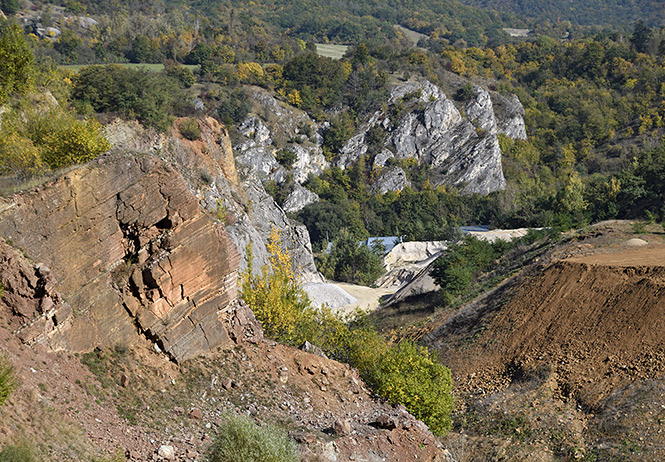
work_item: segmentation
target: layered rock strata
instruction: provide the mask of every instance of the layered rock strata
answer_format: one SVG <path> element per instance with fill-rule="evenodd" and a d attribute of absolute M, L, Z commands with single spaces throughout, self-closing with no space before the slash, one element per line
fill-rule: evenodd
<path fill-rule="evenodd" d="M 64 300 L 73 310 L 64 327 L 58 320 L 65 307 L 57 310 L 50 330 L 47 322 L 25 340 L 48 340 L 52 347 L 84 352 L 98 345 L 131 344 L 136 340 L 137 332 L 151 339 L 173 359 L 183 360 L 223 344 L 229 338 L 219 321 L 236 298 L 237 278 L 240 257 L 225 228 L 200 210 L 197 198 L 190 191 L 185 180 L 175 168 L 152 156 L 129 154 L 116 154 L 103 157 L 90 164 L 71 171 L 50 184 L 0 202 L 0 235 L 22 250 L 29 259 L 40 264 L 35 267 L 38 278 L 50 267 L 49 278 L 42 285 L 57 291 L 56 301 Z M 41 307 L 25 317 L 28 324 L 48 314 L 49 309 Z M 40 286 L 28 277 L 24 282 L 30 286 Z"/>

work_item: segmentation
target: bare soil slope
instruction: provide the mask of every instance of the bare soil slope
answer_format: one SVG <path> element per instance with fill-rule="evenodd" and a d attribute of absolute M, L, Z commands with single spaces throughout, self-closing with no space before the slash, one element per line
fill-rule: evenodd
<path fill-rule="evenodd" d="M 665 246 L 650 247 L 610 254 L 573 258 L 553 263 L 540 277 L 526 280 L 512 298 L 490 324 L 476 347 L 492 354 L 483 354 L 483 360 L 476 363 L 474 380 L 468 382 L 487 381 L 493 375 L 497 376 L 494 380 L 521 373 L 542 364 L 552 364 L 558 371 L 564 393 L 573 392 L 588 405 L 594 404 L 621 383 L 638 378 L 649 378 L 661 375 L 665 367 L 665 267 Z"/>
<path fill-rule="evenodd" d="M 380 401 L 367 389 L 355 370 L 344 364 L 260 338 L 238 342 L 234 347 L 189 360 L 177 365 L 155 350 L 149 342 L 129 348 L 123 345 L 76 356 L 62 352 L 56 353 L 41 345 L 27 346 L 8 330 L 6 313 L 0 310 L 0 351 L 14 365 L 20 386 L 0 409 L 0 446 L 24 442 L 33 447 L 38 460 L 98 462 L 111 461 L 156 461 L 160 445 L 174 446 L 177 461 L 202 461 L 226 413 L 246 415 L 259 423 L 269 423 L 284 428 L 297 443 L 301 461 L 383 460 L 395 462 L 412 459 L 434 462 L 443 459 L 445 451 L 426 426 L 401 408 Z"/>
<path fill-rule="evenodd" d="M 466 411 L 459 413 L 458 430 L 465 439 L 470 432 L 475 447 L 471 452 L 476 457 L 502 445 L 510 461 L 528 457 L 518 448 L 539 448 L 537 457 L 528 455 L 529 460 L 563 460 L 586 457 L 590 460 L 664 460 L 665 440 L 662 427 L 665 422 L 665 248 L 661 228 L 653 226 L 652 234 L 638 236 L 643 242 L 637 242 L 629 223 L 607 223 L 587 230 L 542 257 L 516 277 L 454 312 L 442 315 L 421 332 L 423 341 L 440 352 L 441 360 L 451 367 Z"/>

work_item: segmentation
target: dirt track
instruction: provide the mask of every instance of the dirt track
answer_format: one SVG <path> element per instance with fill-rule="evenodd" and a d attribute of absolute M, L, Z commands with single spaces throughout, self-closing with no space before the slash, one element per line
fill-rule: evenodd
<path fill-rule="evenodd" d="M 591 265 L 613 266 L 622 267 L 630 266 L 641 267 L 661 267 L 665 266 L 665 246 L 656 244 L 652 244 L 645 247 L 618 251 L 609 253 L 605 253 L 580 257 L 575 257 L 569 258 L 565 261 L 584 263 Z"/>
<path fill-rule="evenodd" d="M 359 309 L 366 312 L 370 312 L 374 310 L 378 307 L 382 296 L 393 294 L 395 291 L 394 289 L 378 288 L 373 288 L 357 285 L 345 283 L 333 283 L 357 299 L 355 303 L 341 307 L 336 311 L 340 314 L 345 315 L 352 314 L 355 310 Z"/>

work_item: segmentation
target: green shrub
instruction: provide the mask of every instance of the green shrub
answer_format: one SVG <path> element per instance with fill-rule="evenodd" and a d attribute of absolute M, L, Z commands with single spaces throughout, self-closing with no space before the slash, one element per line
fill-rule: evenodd
<path fill-rule="evenodd" d="M 644 222 L 634 222 L 632 225 L 632 230 L 633 234 L 647 234 L 646 225 Z"/>
<path fill-rule="evenodd" d="M 250 105 L 248 102 L 248 98 L 242 89 L 238 89 L 225 94 L 219 95 L 219 100 L 217 103 L 217 112 L 222 122 L 227 126 L 231 126 L 235 123 L 239 123 L 246 117 L 250 110 Z"/>
<path fill-rule="evenodd" d="M 339 151 L 353 134 L 354 126 L 352 117 L 347 113 L 345 112 L 331 119 L 330 124 L 324 133 L 323 147 L 325 153 L 328 153 L 327 157 L 331 157 L 338 153 Z"/>
<path fill-rule="evenodd" d="M 0 406 L 5 403 L 12 393 L 18 386 L 13 365 L 2 355 L 0 355 Z"/>
<path fill-rule="evenodd" d="M 78 163 L 84 163 L 95 158 L 110 148 L 110 144 L 104 136 L 101 125 L 96 119 L 78 120 L 71 114 L 56 109 L 35 118 L 32 122 L 30 129 L 30 136 L 35 143 L 43 147 L 42 158 L 52 169 Z"/>
<path fill-rule="evenodd" d="M 494 245 L 488 242 L 471 236 L 466 238 L 461 244 L 452 245 L 444 255 L 435 261 L 431 274 L 437 283 L 442 289 L 444 300 L 447 304 L 461 294 L 470 286 L 479 272 L 483 270 L 500 255 L 501 251 L 507 250 L 507 245 L 498 241 Z"/>
<path fill-rule="evenodd" d="M 296 462 L 298 458 L 295 445 L 283 431 L 271 426 L 260 427 L 247 418 L 242 416 L 228 415 L 219 427 L 218 433 L 209 450 L 208 462 Z"/>
<path fill-rule="evenodd" d="M 103 134 L 101 125 L 95 119 L 79 120 L 74 115 L 59 108 L 54 108 L 46 112 L 40 112 L 29 109 L 21 112 L 9 111 L 4 113 L 0 136 L 5 142 L 0 144 L 0 173 L 6 173 L 24 177 L 41 173 L 49 168 L 57 168 L 77 163 L 83 163 L 93 159 L 111 147 Z"/>
<path fill-rule="evenodd" d="M 177 100 L 182 94 L 177 81 L 165 74 L 153 73 L 144 69 L 133 69 L 117 65 L 91 66 L 83 68 L 76 77 L 72 94 L 73 99 L 80 102 L 90 103 L 96 112 L 111 112 L 118 113 L 127 118 L 135 118 L 145 125 L 164 131 L 171 126 L 171 113 Z"/>
<path fill-rule="evenodd" d="M 373 249 L 361 243 L 346 231 L 342 230 L 339 236 L 333 243 L 329 254 L 323 252 L 317 261 L 319 270 L 323 273 L 326 278 L 339 281 L 368 286 L 378 279 L 384 272 L 382 257 L 383 253 L 381 249 Z"/>
<path fill-rule="evenodd" d="M 164 71 L 168 76 L 177 79 L 183 88 L 188 88 L 192 86 L 196 82 L 196 78 L 191 70 L 182 66 L 178 63 L 172 60 L 168 60 L 164 62 Z"/>
<path fill-rule="evenodd" d="M 293 276 L 293 265 L 289 252 L 284 249 L 278 231 L 274 230 L 267 248 L 270 254 L 270 267 L 262 267 L 259 275 L 253 275 L 251 251 L 248 268 L 242 278 L 242 296 L 263 326 L 266 336 L 297 347 L 306 340 L 320 347 L 329 357 L 346 362 L 356 368 L 364 380 L 373 387 L 375 392 L 394 403 L 402 404 L 417 417 L 425 422 L 433 433 L 444 434 L 451 426 L 450 414 L 453 408 L 452 383 L 449 369 L 435 361 L 426 348 L 421 348 L 407 341 L 392 346 L 372 327 L 364 323 L 364 318 L 356 319 L 351 326 L 325 307 L 316 310 Z"/>
<path fill-rule="evenodd" d="M 451 304 L 457 299 L 469 293 L 479 279 L 483 272 L 488 272 L 495 261 L 519 245 L 531 245 L 543 239 L 553 242 L 558 238 L 559 232 L 556 228 L 547 228 L 540 230 L 531 230 L 523 237 L 509 241 L 497 240 L 491 243 L 468 235 L 460 244 L 451 245 L 445 253 L 435 261 L 430 274 L 441 288 L 442 297 L 445 304 Z"/>
<path fill-rule="evenodd" d="M 19 178 L 25 178 L 39 174 L 46 169 L 42 160 L 41 151 L 30 139 L 17 133 L 7 133 L 0 129 L 0 135 L 3 141 L 0 145 L 0 174 L 16 175 Z"/>
<path fill-rule="evenodd" d="M 315 311 L 311 306 L 306 294 L 299 285 L 295 282 L 294 269 L 289 251 L 283 248 L 279 231 L 273 227 L 267 247 L 270 254 L 269 260 L 270 266 L 262 267 L 259 275 L 254 275 L 253 270 L 251 246 L 248 250 L 248 269 L 242 277 L 242 295 L 244 300 L 252 309 L 258 319 L 262 322 L 264 331 L 267 336 L 292 345 L 298 345 L 307 340 L 302 327 L 308 324 L 313 317 Z"/>
<path fill-rule="evenodd" d="M 31 447 L 25 443 L 22 443 L 18 445 L 8 445 L 4 447 L 0 453 L 0 462 L 36 462 L 36 458 Z"/>
<path fill-rule="evenodd" d="M 7 15 L 12 15 L 19 11 L 20 9 L 20 4 L 18 0 L 0 0 L 0 9 Z"/>
<path fill-rule="evenodd" d="M 392 402 L 402 404 L 416 417 L 424 421 L 432 432 L 439 435 L 445 434 L 450 428 L 452 424 L 450 415 L 454 407 L 454 401 L 451 395 L 452 381 L 450 370 L 438 362 L 436 358 L 424 347 L 419 347 L 411 341 L 403 341 L 393 346 L 381 355 L 377 365 L 370 375 L 370 383 L 373 387 L 375 392 Z"/>
<path fill-rule="evenodd" d="M 179 130 L 183 137 L 191 141 L 200 139 L 201 135 L 201 131 L 197 122 L 194 118 L 189 117 L 181 121 L 179 128 Z"/>
<path fill-rule="evenodd" d="M 23 37 L 23 33 L 18 24 L 11 24 L 8 20 L 0 19 L 0 62 L 0 105 L 5 104 L 14 93 L 25 94 L 32 85 L 34 74 L 34 68 L 33 64 L 34 58 L 32 52 Z"/>
<path fill-rule="evenodd" d="M 282 149 L 276 153 L 275 157 L 278 162 L 285 168 L 290 169 L 294 163 L 297 159 L 296 153 L 290 150 Z"/>

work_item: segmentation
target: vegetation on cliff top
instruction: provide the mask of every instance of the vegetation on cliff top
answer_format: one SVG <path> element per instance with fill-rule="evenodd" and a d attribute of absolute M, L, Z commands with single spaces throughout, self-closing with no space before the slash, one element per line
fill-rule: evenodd
<path fill-rule="evenodd" d="M 102 127 L 94 118 L 81 119 L 64 104 L 60 105 L 53 95 L 67 93 L 66 84 L 52 67 L 35 65 L 31 51 L 17 26 L 0 20 L 0 72 L 0 104 L 6 103 L 0 122 L 0 174 L 11 175 L 18 180 L 43 173 L 47 170 L 88 161 L 108 150 L 110 146 L 102 133 Z"/>

